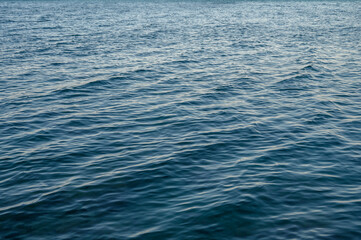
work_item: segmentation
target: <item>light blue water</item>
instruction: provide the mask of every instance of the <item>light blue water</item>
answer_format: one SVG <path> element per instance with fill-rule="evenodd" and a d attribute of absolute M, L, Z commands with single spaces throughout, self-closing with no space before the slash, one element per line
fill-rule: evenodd
<path fill-rule="evenodd" d="M 357 1 L 264 1 L 199 1 L 195 2 L 155 1 L 140 2 L 104 1 L 0 1 L 0 239 L 227 239 L 361 239 L 361 2 Z"/>

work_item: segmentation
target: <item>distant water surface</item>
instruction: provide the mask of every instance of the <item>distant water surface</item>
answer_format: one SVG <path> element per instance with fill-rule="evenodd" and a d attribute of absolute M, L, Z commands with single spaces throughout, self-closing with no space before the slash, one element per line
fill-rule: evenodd
<path fill-rule="evenodd" d="M 224 239 L 228 240 L 241 239 L 361 239 L 361 1 L 143 1 L 0 1 L 0 239 L 127 239 Z"/>

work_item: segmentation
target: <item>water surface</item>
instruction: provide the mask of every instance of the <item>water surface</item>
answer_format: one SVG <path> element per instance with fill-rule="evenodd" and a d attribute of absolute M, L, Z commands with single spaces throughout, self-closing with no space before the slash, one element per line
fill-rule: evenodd
<path fill-rule="evenodd" d="M 361 239 L 361 60 L 361 5 L 359 1 L 255 1 L 182 1 L 75 1 L 0 1 L 0 239 L 258 239 Z"/>

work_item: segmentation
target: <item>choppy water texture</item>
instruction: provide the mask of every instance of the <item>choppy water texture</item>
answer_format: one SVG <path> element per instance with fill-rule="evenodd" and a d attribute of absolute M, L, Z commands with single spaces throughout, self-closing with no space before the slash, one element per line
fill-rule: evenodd
<path fill-rule="evenodd" d="M 0 161 L 0 239 L 11 239 L 286 239 L 361 239 L 361 33 L 361 2 L 308 2 L 244 2 L 200 1 L 196 2 L 46 1 L 0 1 L 0 8 Z"/>

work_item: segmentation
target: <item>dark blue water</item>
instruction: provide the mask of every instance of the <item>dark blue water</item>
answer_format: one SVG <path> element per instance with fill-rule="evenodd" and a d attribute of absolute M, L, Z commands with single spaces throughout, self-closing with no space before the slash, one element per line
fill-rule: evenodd
<path fill-rule="evenodd" d="M 111 1 L 0 1 L 0 239 L 227 239 L 361 239 L 361 2 L 357 1 L 264 1 L 203 1 L 191 2 L 161 1 L 133 2 Z"/>

